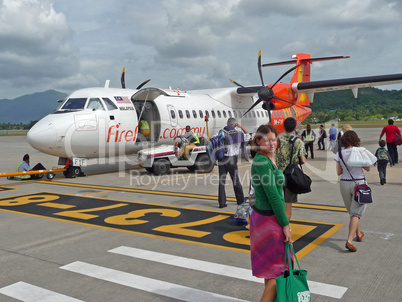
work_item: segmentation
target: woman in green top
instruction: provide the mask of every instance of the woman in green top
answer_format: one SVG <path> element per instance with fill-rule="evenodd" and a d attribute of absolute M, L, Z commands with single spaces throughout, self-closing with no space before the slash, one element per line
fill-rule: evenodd
<path fill-rule="evenodd" d="M 277 133 L 274 127 L 270 125 L 263 125 L 259 127 L 253 140 L 253 149 L 257 152 L 252 165 L 252 183 L 255 190 L 256 201 L 250 219 L 250 246 L 252 269 L 253 275 L 265 279 L 265 289 L 260 301 L 274 301 L 276 294 L 276 284 L 275 279 L 284 273 L 284 264 L 285 242 L 292 244 L 289 222 L 285 212 L 285 204 L 283 194 L 283 189 L 284 177 L 282 171 L 277 168 L 274 158 L 274 153 L 278 147 L 278 142 Z"/>

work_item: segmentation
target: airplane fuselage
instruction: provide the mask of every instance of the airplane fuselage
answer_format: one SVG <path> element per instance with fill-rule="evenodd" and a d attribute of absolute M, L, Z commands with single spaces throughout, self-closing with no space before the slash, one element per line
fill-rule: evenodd
<path fill-rule="evenodd" d="M 28 134 L 28 141 L 35 148 L 42 152 L 63 158 L 100 158 L 134 153 L 139 150 L 152 145 L 171 143 L 176 136 L 184 134 L 186 125 L 190 125 L 196 135 L 207 139 L 225 126 L 229 117 L 235 117 L 250 132 L 255 132 L 258 127 L 269 122 L 267 111 L 259 107 L 242 116 L 255 101 L 255 97 L 251 95 L 240 95 L 236 93 L 236 88 L 215 89 L 186 92 L 175 90 L 148 88 L 138 90 L 103 88 L 90 88 L 76 91 L 69 96 L 59 109 L 45 117 L 32 127 Z M 292 106 L 287 108 L 273 111 L 272 118 L 273 125 L 278 128 L 279 132 L 283 132 L 283 121 L 288 117 L 294 117 L 301 122 L 312 110 L 306 106 L 304 110 L 296 106 Z M 147 120 L 150 132 L 147 138 L 142 135 L 138 120 Z M 206 115 L 209 119 L 208 124 L 205 120 Z"/>

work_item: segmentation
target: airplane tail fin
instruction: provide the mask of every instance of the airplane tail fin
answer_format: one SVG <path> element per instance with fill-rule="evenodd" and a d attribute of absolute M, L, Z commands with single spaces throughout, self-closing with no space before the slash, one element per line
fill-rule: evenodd
<path fill-rule="evenodd" d="M 297 67 L 290 82 L 290 86 L 294 83 L 305 82 L 310 82 L 310 66 L 313 62 L 318 61 L 334 60 L 338 59 L 342 59 L 351 58 L 348 56 L 335 56 L 331 57 L 311 58 L 310 54 L 298 53 L 292 57 L 292 60 L 262 65 L 262 67 L 282 65 L 291 64 L 295 64 Z M 296 104 L 302 106 L 309 106 L 313 99 L 313 95 L 308 96 L 306 93 L 299 93 Z"/>

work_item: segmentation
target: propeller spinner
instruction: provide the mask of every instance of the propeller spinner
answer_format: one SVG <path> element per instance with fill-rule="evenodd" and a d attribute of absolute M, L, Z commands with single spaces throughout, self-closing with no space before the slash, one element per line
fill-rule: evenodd
<path fill-rule="evenodd" d="M 243 116 L 247 114 L 249 111 L 262 102 L 263 102 L 263 108 L 268 111 L 269 119 L 270 124 L 271 122 L 271 110 L 275 109 L 275 104 L 271 102 L 274 99 L 280 100 L 289 103 L 293 105 L 294 104 L 275 95 L 273 89 L 278 82 L 287 75 L 301 65 L 296 65 L 284 73 L 271 87 L 265 86 L 262 73 L 261 56 L 261 49 L 258 56 L 258 62 L 257 64 L 261 82 L 262 86 L 245 87 L 231 79 L 230 81 L 236 85 L 243 88 L 248 92 L 257 92 L 258 96 L 258 100 L 245 112 Z"/>

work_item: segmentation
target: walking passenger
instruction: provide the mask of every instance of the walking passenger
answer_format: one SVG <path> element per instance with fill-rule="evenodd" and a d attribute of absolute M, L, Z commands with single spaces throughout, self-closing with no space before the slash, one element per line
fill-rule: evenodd
<path fill-rule="evenodd" d="M 363 170 L 370 171 L 370 167 L 356 167 L 347 165 L 347 162 L 351 154 L 352 147 L 360 147 L 360 140 L 355 131 L 349 130 L 342 135 L 341 144 L 344 148 L 339 150 L 335 157 L 335 161 L 337 161 L 337 174 L 341 176 L 340 183 L 340 192 L 346 208 L 350 216 L 349 229 L 348 237 L 345 246 L 349 251 L 354 252 L 358 251 L 352 243 L 354 237 L 356 234 L 356 241 L 361 242 L 363 238 L 364 234 L 360 229 L 359 225 L 359 221 L 363 215 L 367 205 L 358 203 L 354 198 L 355 194 L 355 184 L 362 184 L 366 183 L 364 172 Z"/>
<path fill-rule="evenodd" d="M 376 163 L 379 174 L 380 180 L 381 185 L 384 185 L 386 182 L 386 169 L 389 161 L 391 167 L 393 167 L 393 162 L 391 157 L 389 153 L 385 148 L 385 141 L 380 139 L 379 144 L 380 148 L 377 149 L 375 155 L 377 157 L 377 161 Z"/>
<path fill-rule="evenodd" d="M 292 134 L 297 124 L 294 118 L 289 117 L 284 121 L 284 125 L 285 133 L 279 137 L 280 146 L 275 153 L 275 158 L 277 163 L 278 169 L 279 168 L 283 173 L 289 164 L 304 164 L 306 161 L 306 153 L 303 142 L 298 138 Z M 290 220 L 292 212 L 292 204 L 297 203 L 298 199 L 298 195 L 290 190 L 285 183 L 284 190 L 284 195 L 285 205 L 287 217 Z M 293 153 L 292 158 L 290 158 L 292 151 L 293 147 Z M 295 139 L 293 143 L 291 143 L 291 139 Z"/>
<path fill-rule="evenodd" d="M 325 143 L 324 141 L 327 135 L 326 134 L 326 130 L 325 130 L 323 125 L 320 125 L 319 130 L 318 146 L 318 150 L 325 150 Z"/>
<path fill-rule="evenodd" d="M 329 146 L 328 150 L 333 150 L 334 147 L 336 142 L 337 136 L 337 129 L 335 127 L 335 123 L 334 125 L 332 122 L 331 127 L 328 132 L 329 132 Z"/>
<path fill-rule="evenodd" d="M 224 136 L 225 153 L 223 158 L 218 160 L 219 182 L 218 196 L 219 208 L 227 207 L 225 187 L 228 172 L 232 180 L 236 200 L 238 205 L 242 204 L 244 201 L 244 195 L 242 185 L 240 181 L 237 164 L 239 152 L 241 147 L 246 158 L 248 161 L 248 156 L 245 147 L 245 143 L 250 140 L 250 136 L 246 130 L 241 124 L 237 122 L 236 118 L 230 117 L 227 122 L 227 126 L 223 128 Z M 235 127 L 239 127 L 242 131 L 235 130 Z"/>
<path fill-rule="evenodd" d="M 390 154 L 393 164 L 398 164 L 398 154 L 397 147 L 395 143 L 396 134 L 401 135 L 401 131 L 398 127 L 394 125 L 394 121 L 391 119 L 388 120 L 388 125 L 384 127 L 382 131 L 380 137 L 380 141 L 384 134 L 386 134 L 386 136 L 387 148 Z"/>

